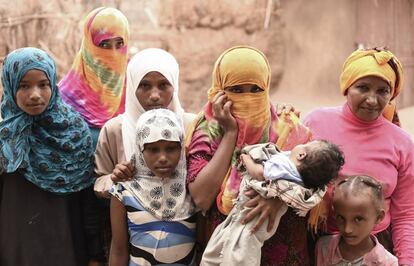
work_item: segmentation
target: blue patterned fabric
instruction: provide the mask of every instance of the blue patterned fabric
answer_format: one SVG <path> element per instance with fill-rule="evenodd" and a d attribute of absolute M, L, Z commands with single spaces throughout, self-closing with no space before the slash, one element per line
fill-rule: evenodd
<path fill-rule="evenodd" d="M 1 113 L 3 120 L 0 124 L 0 173 L 10 173 L 18 171 L 22 173 L 26 179 L 45 190 L 56 193 L 67 193 L 79 191 L 95 182 L 92 177 L 93 169 L 93 154 L 92 141 L 88 126 L 79 115 L 61 100 L 56 83 L 56 69 L 54 61 L 42 50 L 35 48 L 28 47 L 15 50 L 7 55 L 3 63 L 2 74 L 2 83 L 4 92 L 1 104 Z M 45 111 L 40 115 L 32 116 L 24 112 L 17 106 L 16 95 L 20 81 L 28 71 L 33 69 L 40 70 L 44 72 L 49 80 L 52 92 L 50 101 Z"/>

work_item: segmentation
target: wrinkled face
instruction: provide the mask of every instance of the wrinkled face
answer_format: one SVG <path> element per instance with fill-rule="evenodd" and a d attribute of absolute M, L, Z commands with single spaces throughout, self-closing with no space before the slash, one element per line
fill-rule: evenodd
<path fill-rule="evenodd" d="M 51 98 L 52 93 L 50 83 L 46 75 L 43 71 L 32 69 L 27 72 L 22 78 L 16 93 L 16 102 L 19 108 L 26 113 L 32 116 L 39 115 L 45 111 L 48 105 Z"/>
<path fill-rule="evenodd" d="M 161 140 L 156 142 L 144 144 L 144 149 L 143 153 L 144 159 L 149 169 L 157 176 L 163 178 L 167 178 L 173 175 L 174 171 L 178 164 L 180 159 L 181 150 L 181 146 L 180 142 Z"/>
<path fill-rule="evenodd" d="M 163 108 L 167 108 L 171 101 L 173 96 L 174 88 L 164 76 L 158 72 L 154 71 L 146 74 L 141 81 L 136 91 L 136 96 L 139 102 L 146 112 L 147 111 L 152 109 Z"/>
<path fill-rule="evenodd" d="M 117 38 L 103 40 L 99 43 L 99 47 L 106 49 L 111 49 L 109 50 L 115 49 L 119 49 L 123 47 L 124 46 L 124 42 L 122 38 L 121 37 L 117 37 Z"/>
<path fill-rule="evenodd" d="M 372 121 L 378 118 L 383 112 L 386 106 L 389 102 L 391 98 L 391 89 L 389 84 L 381 78 L 373 76 L 367 76 L 356 81 L 347 91 L 347 101 L 353 113 L 360 119 L 366 121 Z"/>
<path fill-rule="evenodd" d="M 243 85 L 238 85 L 227 87 L 223 90 L 228 91 L 234 93 L 257 93 L 263 91 L 259 86 L 252 84 L 241 84 Z"/>
<path fill-rule="evenodd" d="M 369 193 L 361 193 L 357 195 L 340 191 L 336 192 L 333 201 L 334 210 L 335 212 L 336 222 L 344 243 L 354 249 L 362 248 L 369 244 L 371 231 L 376 224 L 380 222 L 381 218 L 373 203 Z"/>

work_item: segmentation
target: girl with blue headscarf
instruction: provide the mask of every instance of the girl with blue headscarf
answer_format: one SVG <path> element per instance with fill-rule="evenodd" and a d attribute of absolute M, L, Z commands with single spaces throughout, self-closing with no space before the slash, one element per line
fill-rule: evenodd
<path fill-rule="evenodd" d="M 1 104 L 1 113 L 3 120 L 0 125 L 0 265 L 86 265 L 91 258 L 91 248 L 87 241 L 94 235 L 92 225 L 92 213 L 85 208 L 93 201 L 93 193 L 91 189 L 93 182 L 93 152 L 92 141 L 88 127 L 81 117 L 61 100 L 56 83 L 56 69 L 54 61 L 42 50 L 28 47 L 15 50 L 4 59 L 2 70 L 2 82 L 4 93 Z"/>

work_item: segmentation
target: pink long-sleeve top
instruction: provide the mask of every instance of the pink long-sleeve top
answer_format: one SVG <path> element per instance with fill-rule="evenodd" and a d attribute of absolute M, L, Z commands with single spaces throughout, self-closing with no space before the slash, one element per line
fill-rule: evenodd
<path fill-rule="evenodd" d="M 386 120 L 382 116 L 374 121 L 367 122 L 359 119 L 354 115 L 347 104 L 341 107 L 327 108 L 322 108 L 312 111 L 304 120 L 305 125 L 309 127 L 313 134 L 313 139 L 325 139 L 339 145 L 345 156 L 345 164 L 340 174 L 340 180 L 350 175 L 365 174 L 372 176 L 382 183 L 384 192 L 386 215 L 382 222 L 374 228 L 373 233 L 377 233 L 387 229 L 391 224 L 394 252 L 399 260 L 399 264 L 414 265 L 414 144 L 412 138 L 405 131 Z M 328 219 L 328 232 L 333 233 L 338 232 L 333 214 L 331 209 Z M 332 199 L 332 186 L 328 193 L 328 199 Z"/>

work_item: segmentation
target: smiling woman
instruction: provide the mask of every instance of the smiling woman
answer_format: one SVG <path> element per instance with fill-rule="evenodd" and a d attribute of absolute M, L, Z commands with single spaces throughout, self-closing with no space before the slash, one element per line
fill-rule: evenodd
<path fill-rule="evenodd" d="M 375 76 L 367 76 L 357 80 L 347 91 L 347 100 L 351 109 L 354 114 L 362 120 L 366 121 L 370 121 L 374 120 L 380 116 L 385 108 L 389 102 L 391 98 L 391 88 L 389 83 L 383 79 L 379 77 Z"/>
<path fill-rule="evenodd" d="M 374 226 L 373 232 L 384 246 L 398 257 L 399 265 L 414 265 L 414 199 L 412 195 L 414 191 L 414 144 L 408 133 L 391 122 L 396 122 L 392 102 L 401 91 L 403 78 L 402 67 L 398 60 L 390 51 L 378 49 L 356 50 L 347 59 L 344 64 L 340 80 L 340 88 L 342 93 L 346 98 L 346 103 L 341 107 L 316 109 L 305 118 L 305 124 L 310 127 L 314 139 L 326 139 L 340 146 L 345 154 L 345 164 L 337 182 L 344 180 L 346 176 L 362 174 L 373 176 L 383 186 L 385 218 Z M 334 233 L 338 232 L 333 213 L 331 211 L 328 217 L 328 233 Z M 331 205 L 332 191 L 332 186 L 326 197 L 327 202 Z"/>

